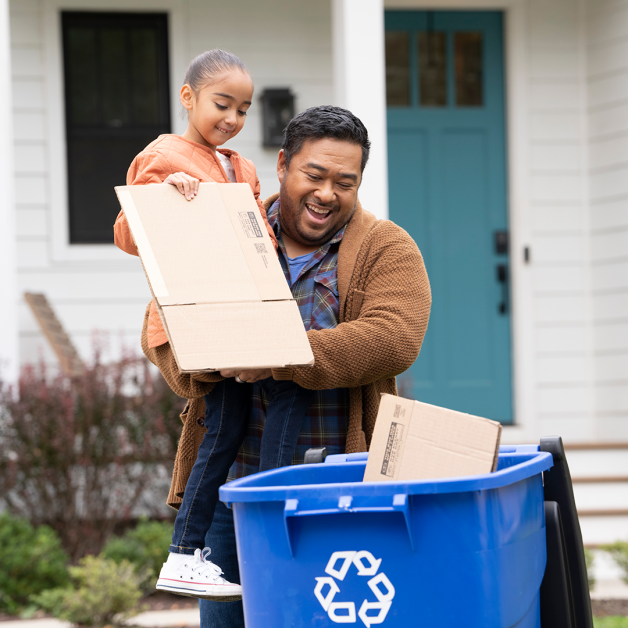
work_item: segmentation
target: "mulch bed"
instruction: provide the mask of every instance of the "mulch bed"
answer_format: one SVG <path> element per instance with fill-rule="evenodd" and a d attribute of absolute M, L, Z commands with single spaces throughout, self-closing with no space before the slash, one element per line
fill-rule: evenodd
<path fill-rule="evenodd" d="M 149 611 L 168 610 L 195 609 L 199 609 L 199 601 L 195 598 L 185 597 L 176 595 L 163 591 L 156 591 L 156 592 L 142 599 L 141 606 L 147 606 Z"/>
<path fill-rule="evenodd" d="M 591 601 L 592 603 L 593 615 L 598 617 L 611 616 L 628 616 L 628 599 L 611 599 L 605 600 L 595 599 Z"/>
<path fill-rule="evenodd" d="M 3 621 L 7 621 L 19 619 L 16 617 L 11 615 L 5 614 L 0 612 L 0 622 Z"/>

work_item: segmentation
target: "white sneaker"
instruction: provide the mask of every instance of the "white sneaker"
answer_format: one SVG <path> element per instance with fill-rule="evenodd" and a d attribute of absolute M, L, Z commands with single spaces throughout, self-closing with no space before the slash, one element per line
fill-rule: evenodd
<path fill-rule="evenodd" d="M 224 572 L 216 565 L 207 559 L 211 551 L 208 547 L 203 550 L 196 549 L 194 555 L 169 553 L 167 562 L 163 564 L 156 587 L 157 589 L 188 597 L 193 597 L 218 601 L 236 601 L 242 599 L 242 587 L 238 584 L 230 583 L 220 576 Z"/>

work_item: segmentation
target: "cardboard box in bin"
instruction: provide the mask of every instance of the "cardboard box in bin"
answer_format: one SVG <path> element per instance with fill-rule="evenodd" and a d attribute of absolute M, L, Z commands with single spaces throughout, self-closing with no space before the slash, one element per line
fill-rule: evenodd
<path fill-rule="evenodd" d="M 172 186 L 167 184 L 116 187 L 116 192 L 138 249 L 149 283 L 177 363 L 182 372 L 213 371 L 231 368 L 265 368 L 314 364 L 314 359 L 297 305 L 291 293 L 249 185 L 202 183 L 195 198 L 190 202 Z"/>
<path fill-rule="evenodd" d="M 501 426 L 498 422 L 392 395 L 383 394 L 381 400 L 363 481 L 396 481 L 452 477 L 490 473 L 496 469 L 501 432 Z"/>

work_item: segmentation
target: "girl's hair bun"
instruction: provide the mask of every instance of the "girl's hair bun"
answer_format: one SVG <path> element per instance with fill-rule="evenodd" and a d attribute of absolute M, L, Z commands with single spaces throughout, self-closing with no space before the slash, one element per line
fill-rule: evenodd
<path fill-rule="evenodd" d="M 184 79 L 184 83 L 189 85 L 196 94 L 205 86 L 214 82 L 222 75 L 231 70 L 237 69 L 249 75 L 249 73 L 246 67 L 240 59 L 235 55 L 221 49 L 214 49 L 204 52 L 193 59 L 189 66 Z"/>

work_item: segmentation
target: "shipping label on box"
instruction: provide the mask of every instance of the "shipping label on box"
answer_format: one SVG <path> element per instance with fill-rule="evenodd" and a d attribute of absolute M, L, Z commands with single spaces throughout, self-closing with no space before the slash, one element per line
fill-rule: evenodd
<path fill-rule="evenodd" d="M 366 467 L 364 481 L 397 481 L 485 474 L 496 469 L 501 430 L 501 426 L 498 422 L 392 395 L 384 394 L 381 400 Z"/>
<path fill-rule="evenodd" d="M 135 242 L 178 366 L 182 372 L 213 371 L 231 368 L 268 368 L 313 364 L 313 356 L 302 320 L 249 185 L 201 183 L 196 197 L 190 202 L 171 185 L 122 186 L 115 188 Z"/>

